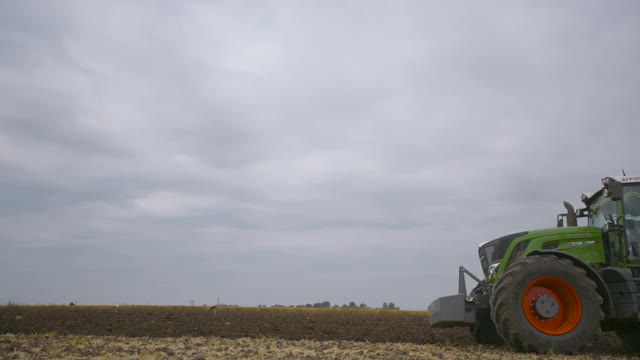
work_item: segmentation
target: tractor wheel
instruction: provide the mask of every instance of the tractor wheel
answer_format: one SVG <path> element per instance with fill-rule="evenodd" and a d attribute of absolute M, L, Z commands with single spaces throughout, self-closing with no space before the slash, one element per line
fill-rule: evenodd
<path fill-rule="evenodd" d="M 636 330 L 634 331 L 616 331 L 616 333 L 621 340 L 623 344 L 628 351 L 635 352 L 640 352 L 640 330 Z"/>
<path fill-rule="evenodd" d="M 557 353 L 572 353 L 590 347 L 595 336 L 601 331 L 600 322 L 605 316 L 601 308 L 602 299 L 596 291 L 596 284 L 586 276 L 586 272 L 573 264 L 570 260 L 548 255 L 549 256 L 531 256 L 515 262 L 504 272 L 494 287 L 490 301 L 491 307 L 491 316 L 499 333 L 505 341 L 519 351 L 545 353 L 552 350 Z"/>
<path fill-rule="evenodd" d="M 485 308 L 486 309 L 478 309 L 476 313 L 476 323 L 470 327 L 472 336 L 473 336 L 477 343 L 484 344 L 503 345 L 504 342 L 500 335 L 497 333 L 496 328 L 491 317 L 490 310 Z"/>

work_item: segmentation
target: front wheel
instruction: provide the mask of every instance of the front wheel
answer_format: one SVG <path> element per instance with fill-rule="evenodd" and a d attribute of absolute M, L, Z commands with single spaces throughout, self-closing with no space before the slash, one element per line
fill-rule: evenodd
<path fill-rule="evenodd" d="M 596 291 L 596 284 L 586 276 L 586 272 L 569 260 L 550 255 L 544 256 L 536 255 L 517 261 L 508 268 L 495 285 L 490 301 L 491 305 L 491 316 L 504 340 L 518 351 L 546 353 L 552 350 L 558 353 L 572 353 L 590 347 L 595 336 L 601 331 L 600 322 L 604 317 L 601 307 L 602 299 Z"/>
<path fill-rule="evenodd" d="M 628 351 L 636 352 L 640 352 L 640 330 L 636 330 L 634 331 L 616 331 L 616 333 L 623 343 L 623 344 Z"/>
<path fill-rule="evenodd" d="M 476 341 L 481 344 L 503 345 L 504 341 L 498 333 L 492 319 L 491 318 L 490 311 L 487 307 L 487 309 L 478 309 L 476 313 L 476 323 L 471 326 L 470 330 L 472 335 Z"/>

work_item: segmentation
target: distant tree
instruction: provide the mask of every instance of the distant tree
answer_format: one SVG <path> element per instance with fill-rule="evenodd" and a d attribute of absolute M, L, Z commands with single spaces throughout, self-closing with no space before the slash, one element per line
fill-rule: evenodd
<path fill-rule="evenodd" d="M 392 302 L 390 302 L 388 306 L 389 306 L 389 310 L 400 310 L 400 308 L 395 306 L 396 305 Z"/>
<path fill-rule="evenodd" d="M 311 304 L 306 304 L 305 307 L 308 308 L 313 308 L 313 305 Z"/>
<path fill-rule="evenodd" d="M 340 307 L 345 308 L 347 308 L 350 307 L 346 304 L 344 304 Z"/>
<path fill-rule="evenodd" d="M 387 302 L 384 302 L 382 308 L 384 310 L 388 310 L 389 308 L 389 304 L 388 306 Z"/>
<path fill-rule="evenodd" d="M 313 306 L 315 308 L 321 308 L 330 307 L 330 303 L 327 301 L 323 301 L 325 302 L 314 303 Z"/>
<path fill-rule="evenodd" d="M 336 304 L 335 304 L 331 307 L 334 308 L 340 308 L 340 306 Z"/>
<path fill-rule="evenodd" d="M 352 301 L 352 302 L 349 303 L 348 307 L 351 308 L 357 308 L 357 307 L 356 303 Z"/>
<path fill-rule="evenodd" d="M 370 308 L 366 305 L 368 304 L 362 303 L 361 303 L 359 307 L 361 309 L 367 309 Z"/>

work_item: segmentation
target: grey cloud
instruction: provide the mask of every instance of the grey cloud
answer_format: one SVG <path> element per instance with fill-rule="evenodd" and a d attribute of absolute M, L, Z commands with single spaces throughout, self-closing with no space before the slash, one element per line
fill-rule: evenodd
<path fill-rule="evenodd" d="M 424 308 L 429 300 L 454 290 L 458 262 L 478 270 L 476 244 L 510 232 L 552 226 L 563 199 L 578 203 L 580 193 L 597 189 L 601 177 L 633 169 L 639 82 L 635 69 L 640 51 L 636 38 L 640 29 L 635 3 L 486 4 L 373 3 L 270 3 L 92 4 L 71 1 L 48 4 L 24 2 L 0 4 L 0 222 L 5 259 L 0 294 L 25 302 L 67 302 L 72 293 L 82 302 L 186 303 L 191 297 L 208 302 L 217 297 L 241 304 L 359 301 L 373 305 L 390 300 L 406 308 Z"/>

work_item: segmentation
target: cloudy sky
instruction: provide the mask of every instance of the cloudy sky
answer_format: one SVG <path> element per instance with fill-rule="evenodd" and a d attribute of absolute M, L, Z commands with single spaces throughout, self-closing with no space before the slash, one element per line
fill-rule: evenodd
<path fill-rule="evenodd" d="M 242 305 L 363 302 L 376 307 L 389 300 L 404 308 L 423 309 L 436 297 L 456 293 L 458 264 L 480 273 L 476 244 L 513 232 L 554 226 L 564 199 L 579 205 L 579 194 L 597 189 L 603 176 L 640 172 L 635 148 L 640 130 L 640 5 L 634 1 L 429 2 L 425 1 L 239 1 L 213 2 L 1 1 L 0 10 L 0 302 L 108 304 L 177 304 L 222 302 Z"/>

